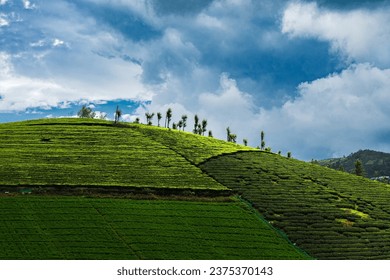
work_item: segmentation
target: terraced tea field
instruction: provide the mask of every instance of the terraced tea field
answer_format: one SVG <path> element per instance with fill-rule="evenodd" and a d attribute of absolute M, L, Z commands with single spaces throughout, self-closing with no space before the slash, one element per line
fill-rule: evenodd
<path fill-rule="evenodd" d="M 135 187 L 164 188 L 207 189 L 221 190 L 227 189 L 205 174 L 180 154 L 166 144 L 164 139 L 180 132 L 175 132 L 153 128 L 156 132 L 153 138 L 147 136 L 139 131 L 148 129 L 141 129 L 142 125 L 132 125 L 117 127 L 106 121 L 75 119 L 53 119 L 16 123 L 0 124 L 0 185 L 15 186 L 104 186 Z M 191 135 L 199 145 L 207 146 L 209 140 L 205 137 Z M 221 144 L 221 151 L 225 151 L 224 145 Z M 226 145 L 232 151 L 231 145 Z"/>
<path fill-rule="evenodd" d="M 246 199 L 269 221 L 276 227 L 284 231 L 290 239 L 312 256 L 321 259 L 390 259 L 390 187 L 386 185 L 356 176 L 307 163 L 263 152 L 243 152 L 214 158 L 202 164 L 201 168 L 222 184 L 233 189 Z"/>
<path fill-rule="evenodd" d="M 160 200 L 141 200 L 48 196 L 20 196 L 0 196 L 0 259 L 305 259 L 309 257 L 300 251 L 259 218 L 255 212 L 245 204 L 239 201 L 223 202 L 195 202 Z"/>
<path fill-rule="evenodd" d="M 235 152 L 238 151 L 254 151 L 254 148 L 232 143 L 209 137 L 201 137 L 192 133 L 180 131 L 172 130 L 168 133 L 161 133 L 161 131 L 165 131 L 167 129 L 147 126 L 139 126 L 133 127 L 146 136 L 164 145 L 169 147 L 176 152 L 181 155 L 194 164 L 198 164 L 206 160 L 211 157 Z"/>

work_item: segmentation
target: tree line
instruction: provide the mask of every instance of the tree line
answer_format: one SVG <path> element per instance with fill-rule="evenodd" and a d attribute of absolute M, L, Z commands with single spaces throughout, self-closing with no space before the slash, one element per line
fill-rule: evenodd
<path fill-rule="evenodd" d="M 173 112 L 171 108 L 168 108 L 165 114 L 165 118 L 164 127 L 170 129 L 184 131 L 187 126 L 187 122 L 188 116 L 183 114 L 178 122 L 172 122 Z M 213 137 L 213 134 L 211 130 L 207 130 L 207 126 L 208 124 L 207 119 L 203 119 L 200 121 L 199 117 L 196 113 L 194 116 L 194 126 L 192 132 L 195 134 L 204 136 L 207 131 L 208 133 L 208 137 Z M 90 108 L 85 105 L 83 105 L 77 115 L 81 118 L 96 118 L 96 113 Z M 145 115 L 147 125 L 152 126 L 154 116 L 158 117 L 157 118 L 157 126 L 160 127 L 160 123 L 163 117 L 161 112 L 154 113 L 146 112 Z M 265 136 L 265 132 L 261 130 L 260 135 L 260 146 L 257 146 L 257 148 L 263 151 L 267 152 L 271 152 L 271 147 L 266 147 Z M 226 138 L 227 142 L 237 143 L 237 135 L 231 132 L 230 127 L 226 127 Z M 122 112 L 117 105 L 114 115 L 114 124 L 118 124 L 122 116 Z M 98 117 L 101 119 L 107 119 L 107 114 L 102 114 Z M 249 141 L 245 138 L 243 140 L 243 145 L 247 146 Z M 137 117 L 133 123 L 141 123 L 140 119 L 141 118 Z M 287 152 L 287 158 L 291 158 L 291 152 Z M 281 155 L 281 151 L 278 151 L 277 155 Z"/>

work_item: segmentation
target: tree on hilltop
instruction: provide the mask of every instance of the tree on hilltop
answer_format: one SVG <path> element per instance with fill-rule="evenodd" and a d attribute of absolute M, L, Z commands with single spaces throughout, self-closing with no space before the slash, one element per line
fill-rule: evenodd
<path fill-rule="evenodd" d="M 158 127 L 160 127 L 160 121 L 162 118 L 162 114 L 159 112 L 157 113 Z"/>
<path fill-rule="evenodd" d="M 202 121 L 201 128 L 201 132 L 203 136 L 204 134 L 207 130 L 206 127 L 207 129 L 207 121 L 208 120 L 204 119 Z"/>
<path fill-rule="evenodd" d="M 187 122 L 187 115 L 182 115 L 181 120 L 182 118 L 182 123 L 183 130 L 184 132 L 185 128 L 187 125 L 186 120 Z"/>
<path fill-rule="evenodd" d="M 95 118 L 96 114 L 93 110 L 85 105 L 84 104 L 78 113 L 77 112 L 78 117 L 83 118 L 91 118 L 91 119 Z"/>
<path fill-rule="evenodd" d="M 172 109 L 170 108 L 169 107 L 166 113 L 165 125 L 166 129 L 167 127 L 169 128 L 172 117 Z"/>
<path fill-rule="evenodd" d="M 154 117 L 154 113 L 152 113 L 146 112 L 145 114 L 147 123 L 148 125 L 152 125 L 152 118 Z"/>
<path fill-rule="evenodd" d="M 119 121 L 122 115 L 122 111 L 120 110 L 118 105 L 117 105 L 114 118 L 114 122 L 115 124 L 119 123 Z"/>
<path fill-rule="evenodd" d="M 199 118 L 197 114 L 195 114 L 194 119 L 194 127 L 193 132 L 194 134 L 198 134 Z"/>

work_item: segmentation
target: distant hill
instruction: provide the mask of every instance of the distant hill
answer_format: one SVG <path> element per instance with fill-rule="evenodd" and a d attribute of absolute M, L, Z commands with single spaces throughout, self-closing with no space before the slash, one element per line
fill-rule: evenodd
<path fill-rule="evenodd" d="M 347 172 L 354 173 L 355 167 L 355 162 L 359 159 L 362 163 L 364 171 L 364 176 L 368 178 L 384 176 L 390 176 L 390 153 L 387 153 L 370 150 L 360 150 L 360 151 L 353 153 L 346 157 L 338 158 L 334 158 L 317 161 L 320 165 L 329 167 L 333 169 L 339 170 L 342 168 Z"/>

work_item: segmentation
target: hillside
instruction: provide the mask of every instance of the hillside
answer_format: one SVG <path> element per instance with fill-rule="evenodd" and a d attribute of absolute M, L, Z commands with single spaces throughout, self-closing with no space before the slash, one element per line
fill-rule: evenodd
<path fill-rule="evenodd" d="M 231 190 L 216 181 L 196 165 L 201 162 L 218 155 L 253 149 L 219 140 L 177 131 L 137 124 L 121 124 L 113 127 L 113 122 L 82 119 L 52 119 L 0 124 L 0 212 L 0 259 L 306 259 L 311 258 L 291 243 L 287 238 L 269 224 L 250 206 L 233 196 Z"/>
<path fill-rule="evenodd" d="M 50 119 L 0 125 L 0 152 L 2 160 L 0 167 L 0 185 L 8 186 L 107 186 L 164 188 L 215 189 L 227 189 L 198 169 L 193 163 L 217 154 L 245 149 L 245 147 L 214 139 L 210 139 L 186 133 L 133 124 L 118 126 L 114 126 L 109 122 L 84 119 Z"/>
<path fill-rule="evenodd" d="M 323 167 L 318 165 L 285 158 L 277 155 L 263 152 L 239 152 L 234 154 L 215 157 L 202 164 L 201 168 L 222 184 L 236 191 L 247 200 L 271 223 L 276 227 L 284 231 L 294 243 L 314 257 L 321 259 L 390 259 L 390 186 L 353 175 Z"/>
<path fill-rule="evenodd" d="M 381 152 L 369 150 L 360 150 L 359 152 L 353 153 L 346 157 L 338 158 L 334 158 L 323 160 L 317 161 L 320 165 L 329 167 L 337 170 L 342 167 L 345 171 L 350 173 L 354 173 L 355 167 L 355 163 L 357 160 L 361 160 L 364 171 L 364 176 L 370 178 L 375 177 L 386 176 L 390 176 L 390 154 L 388 153 Z"/>
<path fill-rule="evenodd" d="M 46 197 L 25 196 L 21 197 L 0 197 L 0 225 L 0 259 L 304 259 L 309 258 L 285 240 L 265 222 L 260 219 L 249 207 L 239 201 L 221 202 L 202 202 L 159 200 L 138 200 L 99 198 L 67 197 Z"/>

